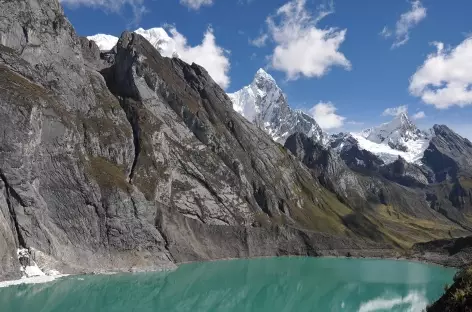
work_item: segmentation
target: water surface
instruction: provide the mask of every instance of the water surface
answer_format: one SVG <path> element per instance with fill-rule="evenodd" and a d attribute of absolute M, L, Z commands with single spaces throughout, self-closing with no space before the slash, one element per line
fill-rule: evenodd
<path fill-rule="evenodd" d="M 349 311 L 359 312 L 382 311 L 422 311 L 426 304 L 435 300 L 441 295 L 445 284 L 452 282 L 454 270 L 436 266 L 401 261 L 321 258 L 268 258 L 264 259 L 224 261 L 181 265 L 176 271 L 163 273 L 122 274 L 101 276 L 77 276 L 61 279 L 51 283 L 0 288 L 0 310 L 7 312 L 39 311 L 44 312 L 129 312 L 216 311 L 255 311 L 259 312 L 290 311 Z"/>

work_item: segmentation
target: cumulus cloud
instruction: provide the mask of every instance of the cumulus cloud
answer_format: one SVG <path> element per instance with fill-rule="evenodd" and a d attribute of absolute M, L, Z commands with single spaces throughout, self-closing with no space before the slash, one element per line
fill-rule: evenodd
<path fill-rule="evenodd" d="M 171 27 L 169 30 L 175 43 L 175 48 L 180 58 L 188 63 L 192 63 L 193 62 L 204 67 L 215 81 L 217 83 L 223 88 L 228 88 L 230 81 L 229 75 L 230 65 L 230 61 L 228 55 L 230 52 L 217 45 L 215 36 L 211 27 L 205 32 L 202 43 L 196 46 L 190 46 L 187 41 L 186 37 L 177 31 L 175 27 Z"/>
<path fill-rule="evenodd" d="M 395 35 L 395 40 L 393 44 L 392 43 L 392 48 L 396 48 L 401 46 L 405 44 L 409 41 L 410 37 L 410 31 L 424 19 L 426 18 L 427 14 L 427 10 L 422 4 L 420 0 L 415 0 L 411 2 L 411 6 L 410 10 L 402 14 L 396 24 L 394 33 Z M 392 34 L 388 28 L 385 26 L 381 33 L 385 38 L 389 38 Z"/>
<path fill-rule="evenodd" d="M 348 70 L 351 68 L 351 64 L 343 53 L 339 52 L 339 48 L 345 39 L 346 33 L 346 29 L 341 30 L 332 27 L 322 29 L 317 26 L 318 22 L 326 16 L 334 12 L 332 4 L 328 6 L 320 6 L 316 15 L 308 11 L 306 7 L 306 0 L 292 0 L 287 3 L 278 9 L 275 14 L 267 18 L 268 36 L 272 38 L 276 45 L 271 56 L 269 57 L 272 67 L 285 73 L 288 79 L 297 79 L 302 75 L 306 77 L 320 77 L 326 74 L 332 66 L 340 66 Z"/>
<path fill-rule="evenodd" d="M 426 103 L 434 106 L 439 109 L 445 109 L 454 106 L 464 107 L 472 104 L 472 37 L 469 37 L 457 46 L 449 49 L 445 48 L 444 44 L 439 42 L 433 43 L 436 47 L 437 51 L 428 55 L 425 61 L 411 78 L 409 88 L 411 94 L 420 98 Z"/>
<path fill-rule="evenodd" d="M 323 130 L 328 130 L 340 128 L 344 125 L 345 117 L 336 114 L 337 109 L 332 102 L 321 102 L 311 108 L 308 112 L 316 121 Z"/>
<path fill-rule="evenodd" d="M 408 112 L 408 107 L 407 105 L 403 105 L 401 106 L 390 108 L 385 109 L 383 113 L 381 114 L 384 116 L 398 116 L 402 114 L 407 114 Z"/>
<path fill-rule="evenodd" d="M 190 8 L 191 9 L 197 10 L 201 8 L 203 6 L 209 6 L 213 4 L 213 0 L 180 0 L 180 3 Z"/>
<path fill-rule="evenodd" d="M 144 5 L 144 0 L 60 0 L 61 3 L 70 7 L 75 8 L 73 7 L 85 6 L 99 8 L 103 9 L 106 11 L 116 12 L 120 12 L 124 7 L 128 7 L 132 10 L 134 21 L 137 24 L 140 20 L 143 14 L 148 11 Z"/>
<path fill-rule="evenodd" d="M 411 117 L 415 120 L 417 120 L 422 119 L 426 117 L 426 115 L 424 111 L 420 111 L 416 113 Z"/>

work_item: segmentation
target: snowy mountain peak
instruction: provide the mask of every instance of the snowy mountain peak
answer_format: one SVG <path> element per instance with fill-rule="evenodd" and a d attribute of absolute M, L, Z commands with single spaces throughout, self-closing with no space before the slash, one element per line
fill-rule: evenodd
<path fill-rule="evenodd" d="M 138 28 L 135 32 L 142 35 L 145 34 L 146 34 L 151 37 L 160 38 L 166 38 L 170 39 L 170 38 L 167 33 L 163 28 L 159 27 L 154 27 L 156 28 L 151 28 L 146 30 L 142 28 Z"/>
<path fill-rule="evenodd" d="M 87 36 L 88 40 L 94 41 L 97 45 L 101 51 L 107 51 L 111 50 L 115 46 L 118 41 L 118 38 L 114 36 L 110 35 L 102 34 L 98 34 L 93 36 Z"/>
<path fill-rule="evenodd" d="M 393 120 L 376 127 L 363 131 L 361 135 L 365 138 L 375 143 L 384 143 L 395 148 L 402 150 L 407 148 L 404 143 L 412 140 L 416 140 L 426 138 L 427 134 L 419 130 L 413 122 L 409 119 L 407 115 L 402 113 L 394 118 Z"/>
<path fill-rule="evenodd" d="M 351 134 L 358 142 L 361 148 L 369 151 L 378 156 L 387 163 L 395 161 L 399 156 L 410 162 L 415 162 L 421 159 L 429 143 L 431 135 L 421 130 L 409 119 L 407 115 L 402 113 L 389 122 L 385 123 L 373 128 L 367 129 L 359 133 L 353 133 Z"/>
<path fill-rule="evenodd" d="M 254 78 L 254 82 L 265 82 L 272 83 L 276 85 L 276 82 L 274 78 L 263 69 L 261 67 L 256 73 L 255 77 Z"/>
<path fill-rule="evenodd" d="M 155 28 L 151 28 L 146 30 L 141 27 L 134 32 L 142 36 L 147 40 L 160 52 L 162 56 L 167 57 L 179 57 L 176 50 L 176 44 L 174 40 L 168 34 L 164 28 L 157 27 Z M 87 37 L 88 39 L 96 42 L 100 50 L 105 51 L 111 50 L 115 46 L 119 39 L 119 38 L 114 36 L 102 34 L 98 34 L 96 35 Z"/>
<path fill-rule="evenodd" d="M 282 91 L 278 86 L 274 78 L 262 68 L 257 71 L 251 84 L 236 92 L 228 95 L 233 103 L 233 108 L 251 122 L 267 132 L 277 142 L 284 144 L 287 137 L 296 132 L 301 132 L 319 141 L 323 141 L 324 135 L 321 129 L 313 118 L 306 114 L 300 111 L 295 111 L 290 108 Z"/>

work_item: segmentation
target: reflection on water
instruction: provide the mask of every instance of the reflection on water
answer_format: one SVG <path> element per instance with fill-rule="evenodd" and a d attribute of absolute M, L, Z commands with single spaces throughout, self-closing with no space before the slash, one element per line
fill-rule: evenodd
<path fill-rule="evenodd" d="M 319 258 L 273 258 L 265 259 L 227 261 L 183 265 L 173 272 L 161 273 L 126 274 L 103 276 L 86 276 L 66 278 L 49 284 L 20 286 L 0 289 L 0 305 L 2 311 L 40 311 L 44 312 L 107 311 L 119 312 L 124 311 L 193 311 L 350 311 L 359 312 L 382 311 L 421 311 L 430 302 L 438 298 L 442 293 L 444 284 L 452 281 L 454 270 L 414 263 L 385 260 L 366 260 Z"/>
<path fill-rule="evenodd" d="M 389 311 L 405 311 L 412 312 L 423 311 L 426 307 L 428 303 L 426 295 L 424 293 L 420 293 L 416 291 L 411 291 L 406 297 L 396 296 L 384 296 L 377 298 L 371 300 L 365 303 L 362 303 L 359 309 L 359 312 Z"/>

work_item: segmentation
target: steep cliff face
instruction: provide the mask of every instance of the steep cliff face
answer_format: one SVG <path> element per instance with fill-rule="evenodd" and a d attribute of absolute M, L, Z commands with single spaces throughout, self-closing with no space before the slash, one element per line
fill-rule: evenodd
<path fill-rule="evenodd" d="M 268 135 L 234 111 L 230 100 L 203 68 L 175 59 L 164 58 L 143 36 L 125 32 L 113 50 L 100 56 L 99 48 L 92 42 L 78 37 L 65 17 L 57 0 L 0 1 L 5 16 L 0 22 L 0 168 L 0 278 L 14 278 L 20 275 L 17 248 L 32 248 L 41 252 L 48 261 L 36 261 L 42 270 L 55 269 L 65 273 L 167 267 L 179 261 L 286 254 L 319 255 L 334 250 L 380 250 L 386 246 L 348 239 L 345 234 L 355 236 L 340 220 L 352 211 L 313 179 L 307 168 Z M 326 233 L 316 234 L 309 229 Z"/>

